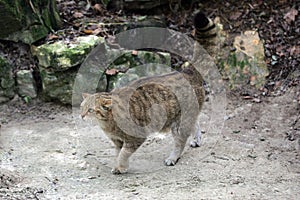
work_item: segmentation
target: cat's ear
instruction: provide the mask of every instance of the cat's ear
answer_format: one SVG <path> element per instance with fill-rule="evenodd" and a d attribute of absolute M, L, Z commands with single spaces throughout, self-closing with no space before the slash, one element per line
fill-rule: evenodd
<path fill-rule="evenodd" d="M 84 99 L 86 98 L 91 95 L 88 93 L 82 93 L 83 100 Z"/>

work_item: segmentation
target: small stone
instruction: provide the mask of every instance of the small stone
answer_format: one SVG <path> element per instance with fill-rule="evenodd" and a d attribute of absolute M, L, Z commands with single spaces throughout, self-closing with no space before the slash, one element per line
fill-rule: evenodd
<path fill-rule="evenodd" d="M 265 141 L 266 140 L 263 136 L 262 138 L 261 136 L 260 141 Z"/>
<path fill-rule="evenodd" d="M 233 130 L 233 133 L 236 134 L 240 133 L 240 130 Z"/>
<path fill-rule="evenodd" d="M 37 97 L 36 86 L 36 84 L 32 74 L 30 70 L 21 70 L 17 72 L 17 82 L 18 94 L 23 97 L 29 97 L 33 98 Z"/>

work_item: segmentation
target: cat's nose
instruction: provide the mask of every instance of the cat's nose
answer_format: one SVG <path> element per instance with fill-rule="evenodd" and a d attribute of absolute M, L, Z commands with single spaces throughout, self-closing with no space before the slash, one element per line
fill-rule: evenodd
<path fill-rule="evenodd" d="M 86 114 L 80 114 L 81 119 L 84 119 L 85 115 Z"/>

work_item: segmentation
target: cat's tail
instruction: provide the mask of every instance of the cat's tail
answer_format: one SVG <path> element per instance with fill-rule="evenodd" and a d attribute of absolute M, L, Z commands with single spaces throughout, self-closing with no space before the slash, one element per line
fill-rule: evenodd
<path fill-rule="evenodd" d="M 193 22 L 195 29 L 195 38 L 200 44 L 211 38 L 215 37 L 217 34 L 215 23 L 203 13 L 201 12 L 199 12 L 195 14 L 195 16 Z"/>

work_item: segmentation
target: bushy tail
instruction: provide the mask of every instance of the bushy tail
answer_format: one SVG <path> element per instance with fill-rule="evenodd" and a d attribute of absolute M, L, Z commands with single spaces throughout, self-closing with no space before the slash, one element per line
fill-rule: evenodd
<path fill-rule="evenodd" d="M 216 36 L 216 27 L 213 21 L 202 13 L 203 12 L 199 12 L 195 14 L 194 21 L 193 21 L 195 28 L 195 39 L 201 44 L 203 40 L 207 40 L 208 39 Z"/>

